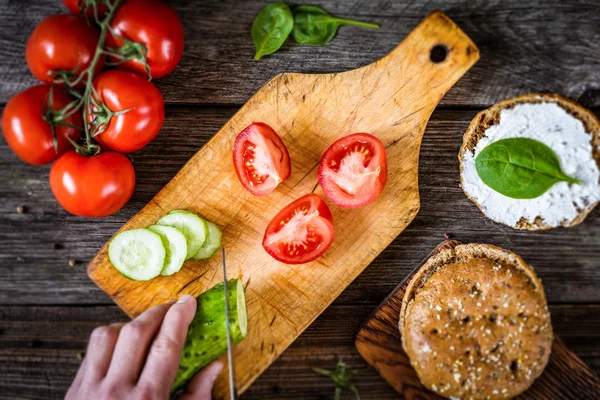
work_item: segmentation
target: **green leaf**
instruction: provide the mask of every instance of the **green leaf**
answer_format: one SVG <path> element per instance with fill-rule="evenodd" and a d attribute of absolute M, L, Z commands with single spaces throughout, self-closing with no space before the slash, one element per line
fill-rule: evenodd
<path fill-rule="evenodd" d="M 256 17 L 253 23 L 251 31 L 252 39 L 256 47 L 255 61 L 266 55 L 271 54 L 278 50 L 284 43 L 287 38 L 292 31 L 294 23 L 293 15 L 289 7 L 283 3 L 271 3 L 263 8 Z"/>
<path fill-rule="evenodd" d="M 323 45 L 331 41 L 334 37 L 339 27 L 343 25 L 352 25 L 377 29 L 380 25 L 354 20 L 337 18 L 331 15 L 319 7 L 306 5 L 294 8 L 294 25 L 292 35 L 297 44 L 318 45 Z"/>
<path fill-rule="evenodd" d="M 543 194 L 556 183 L 563 181 L 576 184 L 580 184 L 580 181 L 567 175 L 562 171 L 559 160 L 554 151 L 546 145 L 536 140 L 525 138 L 512 138 L 497 141 L 487 146 L 480 152 L 475 161 L 476 170 L 479 176 L 486 185 L 505 196 L 517 199 L 530 199 L 538 197 Z"/>
<path fill-rule="evenodd" d="M 355 394 L 356 400 L 360 400 L 360 396 L 358 390 L 355 385 L 351 382 L 352 378 L 358 371 L 354 370 L 347 369 L 345 364 L 342 359 L 339 359 L 334 371 L 316 367 L 311 368 L 316 372 L 323 375 L 330 377 L 333 381 L 335 386 L 335 392 L 334 399 L 339 400 L 341 393 L 342 389 L 350 389 Z"/>
<path fill-rule="evenodd" d="M 327 376 L 331 376 L 332 372 L 333 371 L 326 370 L 318 367 L 314 367 L 312 368 L 314 372 Z"/>

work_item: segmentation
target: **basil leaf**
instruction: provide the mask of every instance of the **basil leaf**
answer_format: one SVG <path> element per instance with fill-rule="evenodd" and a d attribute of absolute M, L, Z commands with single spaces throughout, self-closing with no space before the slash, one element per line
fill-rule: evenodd
<path fill-rule="evenodd" d="M 567 175 L 562 171 L 558 157 L 550 147 L 536 140 L 525 138 L 512 138 L 497 141 L 485 147 L 478 155 L 475 161 L 476 170 L 479 176 L 486 185 L 505 196 L 517 199 L 530 199 L 538 197 L 543 194 L 556 183 L 563 181 L 578 184 L 580 181 Z"/>
<path fill-rule="evenodd" d="M 316 45 L 323 45 L 331 41 L 335 35 L 339 26 L 346 25 L 352 25 L 370 28 L 379 28 L 379 25 L 355 20 L 337 18 L 331 15 L 319 7 L 313 6 L 299 6 L 294 9 L 294 26 L 292 34 L 294 39 L 298 44 Z"/>
<path fill-rule="evenodd" d="M 265 55 L 271 54 L 278 50 L 283 45 L 293 28 L 294 20 L 290 9 L 285 3 L 271 3 L 263 8 L 256 17 L 252 25 L 251 33 L 253 41 L 256 47 L 256 53 L 254 59 L 258 60 Z"/>

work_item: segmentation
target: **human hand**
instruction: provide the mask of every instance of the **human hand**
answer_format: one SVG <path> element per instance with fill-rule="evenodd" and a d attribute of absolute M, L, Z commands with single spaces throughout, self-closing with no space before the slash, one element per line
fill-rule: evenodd
<path fill-rule="evenodd" d="M 66 400 L 90 399 L 105 399 L 109 400 L 128 399 L 168 399 L 178 370 L 181 354 L 189 326 L 195 314 L 197 302 L 193 296 L 183 295 L 176 304 L 165 304 L 154 307 L 141 314 L 129 323 L 117 323 L 97 328 L 92 332 L 85 357 L 75 378 L 66 395 Z M 187 386 L 185 393 L 179 398 L 182 400 L 210 400 L 214 381 L 224 366 L 220 361 L 215 361 L 194 377 Z"/>

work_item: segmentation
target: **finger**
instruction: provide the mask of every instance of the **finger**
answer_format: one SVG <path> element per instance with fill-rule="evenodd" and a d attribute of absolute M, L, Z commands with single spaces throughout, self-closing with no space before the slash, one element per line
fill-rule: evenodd
<path fill-rule="evenodd" d="M 80 366 L 76 375 L 69 390 L 70 393 L 72 389 L 76 389 L 75 390 L 79 388 L 83 379 L 85 372 L 88 367 L 86 361 L 90 358 L 85 356 L 86 353 L 80 353 L 83 357 L 81 361 Z M 113 330 L 113 329 L 117 331 L 116 337 L 118 338 L 118 333 L 124 324 L 125 323 L 114 323 L 108 326 L 109 329 Z M 111 355 L 109 351 L 107 355 Z M 115 343 L 117 339 L 116 338 Z M 78 355 L 79 358 L 79 353 Z"/>
<path fill-rule="evenodd" d="M 211 400 L 211 394 L 214 383 L 217 377 L 223 369 L 224 365 L 220 360 L 216 360 L 194 376 L 194 377 L 188 384 L 185 393 L 178 400 Z"/>
<path fill-rule="evenodd" d="M 113 354 L 114 349 L 119 336 L 119 333 L 123 326 L 122 322 L 106 326 L 102 326 L 95 329 L 91 334 L 84 360 L 75 379 L 79 386 L 83 380 L 91 382 L 97 382 L 106 376 Z"/>
<path fill-rule="evenodd" d="M 196 299 L 192 296 L 188 295 L 184 295 L 169 310 L 164 319 L 159 332 L 152 345 L 145 365 L 140 378 L 139 385 L 143 387 L 150 386 L 154 388 L 160 393 L 164 392 L 168 394 L 175 380 L 183 347 L 188 330 L 189 325 L 193 319 L 196 311 Z"/>
<path fill-rule="evenodd" d="M 86 360 L 85 355 L 81 362 L 79 368 L 75 377 L 65 397 L 67 399 L 76 398 L 75 394 L 76 394 L 78 390 L 81 385 L 86 367 Z"/>
<path fill-rule="evenodd" d="M 86 360 L 85 357 L 81 362 L 79 368 L 75 377 L 65 396 L 65 400 L 75 399 L 78 398 L 77 393 L 81 385 L 84 373 Z"/>
<path fill-rule="evenodd" d="M 133 320 L 123 326 L 116 345 L 112 361 L 107 375 L 107 379 L 112 380 L 116 380 L 128 382 L 132 384 L 136 383 L 145 360 L 151 343 L 159 329 L 165 315 L 171 306 L 170 304 L 164 304 L 153 307 L 141 314 Z"/>

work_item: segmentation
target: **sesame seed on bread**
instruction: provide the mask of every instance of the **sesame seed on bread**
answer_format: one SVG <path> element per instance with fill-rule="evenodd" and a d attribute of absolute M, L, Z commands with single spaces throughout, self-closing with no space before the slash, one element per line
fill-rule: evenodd
<path fill-rule="evenodd" d="M 461 186 L 464 190 L 462 178 L 464 154 L 468 151 L 473 152 L 480 139 L 485 136 L 486 129 L 499 123 L 502 110 L 513 108 L 517 105 L 527 103 L 531 104 L 538 103 L 555 103 L 583 123 L 586 132 L 592 135 L 593 156 L 600 169 L 600 121 L 592 112 L 573 101 L 557 94 L 531 93 L 502 101 L 489 108 L 478 113 L 471 122 L 464 135 L 463 142 L 458 156 L 460 164 L 461 180 Z M 532 221 L 523 218 L 513 227 L 517 229 L 536 230 L 546 230 L 554 227 L 544 223 L 543 219 L 539 217 Z M 574 219 L 564 221 L 561 225 L 565 227 L 572 227 L 582 222 L 598 203 L 598 201 L 580 210 L 578 215 Z M 471 196 L 465 190 L 465 193 L 477 206 L 487 216 L 483 207 Z"/>
<path fill-rule="evenodd" d="M 525 391 L 542 372 L 548 362 L 553 339 L 553 334 L 543 286 L 531 267 L 515 254 L 495 246 L 483 244 L 466 244 L 443 250 L 430 258 L 411 280 L 406 290 L 401 309 L 399 323 L 403 347 L 423 384 L 431 390 L 445 397 L 477 399 L 507 399 Z"/>

